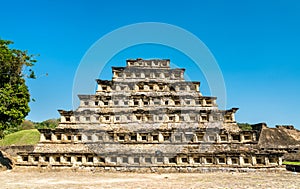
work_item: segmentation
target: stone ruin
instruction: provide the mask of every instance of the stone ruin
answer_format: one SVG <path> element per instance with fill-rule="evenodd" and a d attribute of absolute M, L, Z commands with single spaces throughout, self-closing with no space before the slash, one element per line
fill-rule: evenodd
<path fill-rule="evenodd" d="M 239 128 L 235 119 L 235 114 L 238 108 L 234 108 L 227 110 L 219 110 L 216 101 L 216 97 L 204 96 L 199 92 L 200 82 L 185 81 L 184 76 L 185 69 L 170 69 L 170 59 L 153 59 L 149 60 L 137 59 L 135 60 L 127 60 L 127 67 L 112 67 L 113 80 L 96 80 L 98 85 L 95 95 L 78 95 L 81 103 L 76 111 L 59 110 L 61 117 L 60 125 L 55 129 L 39 129 L 40 134 L 40 141 L 32 151 L 22 151 L 17 154 L 16 166 L 57 167 L 88 167 L 106 170 L 138 170 L 142 169 L 185 170 L 199 170 L 205 168 L 272 168 L 281 167 L 284 154 L 298 152 L 300 144 L 300 132 L 291 126 L 278 126 L 278 128 L 268 128 L 265 123 L 253 125 L 251 131 L 244 131 Z"/>

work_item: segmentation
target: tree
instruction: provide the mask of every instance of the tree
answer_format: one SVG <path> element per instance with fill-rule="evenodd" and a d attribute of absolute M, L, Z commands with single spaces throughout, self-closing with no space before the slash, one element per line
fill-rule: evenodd
<path fill-rule="evenodd" d="M 20 129 L 23 130 L 35 129 L 35 126 L 33 122 L 29 120 L 24 120 L 20 126 Z"/>
<path fill-rule="evenodd" d="M 247 123 L 237 123 L 240 129 L 244 131 L 251 131 L 252 129 L 252 128 L 251 124 Z"/>
<path fill-rule="evenodd" d="M 10 48 L 9 45 L 14 43 L 6 40 L 0 40 L 0 138 L 4 138 L 4 130 L 18 127 L 23 122 L 24 118 L 29 114 L 30 109 L 28 104 L 30 100 L 30 96 L 28 88 L 25 83 L 25 78 L 35 78 L 35 74 L 31 68 L 34 64 L 37 61 L 33 59 L 33 55 L 28 55 L 26 51 Z"/>
<path fill-rule="evenodd" d="M 53 129 L 57 127 L 59 123 L 60 119 L 50 119 L 40 122 L 38 122 L 34 123 L 36 129 Z"/>

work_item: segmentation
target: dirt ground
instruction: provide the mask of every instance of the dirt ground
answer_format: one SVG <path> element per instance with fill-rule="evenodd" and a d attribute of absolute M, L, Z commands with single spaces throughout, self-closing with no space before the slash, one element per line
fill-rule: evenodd
<path fill-rule="evenodd" d="M 280 171 L 282 172 L 258 172 L 240 173 L 236 172 L 230 173 L 219 172 L 211 173 L 168 173 L 170 174 L 148 173 L 100 172 L 83 171 L 75 172 L 69 170 L 59 171 L 19 170 L 14 170 L 10 171 L 0 171 L 0 188 L 72 188 L 144 188 L 225 188 L 300 188 L 300 175 L 292 172 Z"/>

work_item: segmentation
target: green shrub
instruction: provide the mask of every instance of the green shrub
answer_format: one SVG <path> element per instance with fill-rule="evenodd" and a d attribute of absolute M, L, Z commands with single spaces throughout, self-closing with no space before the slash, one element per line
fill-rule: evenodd
<path fill-rule="evenodd" d="M 245 123 L 237 123 L 240 129 L 244 131 L 251 131 L 252 129 L 252 128 L 251 124 Z"/>

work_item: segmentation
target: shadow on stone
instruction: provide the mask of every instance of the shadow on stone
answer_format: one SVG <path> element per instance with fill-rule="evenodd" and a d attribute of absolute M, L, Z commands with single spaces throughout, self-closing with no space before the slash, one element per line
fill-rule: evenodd
<path fill-rule="evenodd" d="M 0 165 L 4 167 L 6 167 L 6 169 L 12 169 L 13 162 L 12 164 L 12 162 L 9 158 L 5 157 L 5 156 L 0 150 Z"/>
<path fill-rule="evenodd" d="M 286 165 L 286 170 L 294 172 L 300 172 L 300 166 L 298 165 Z"/>

